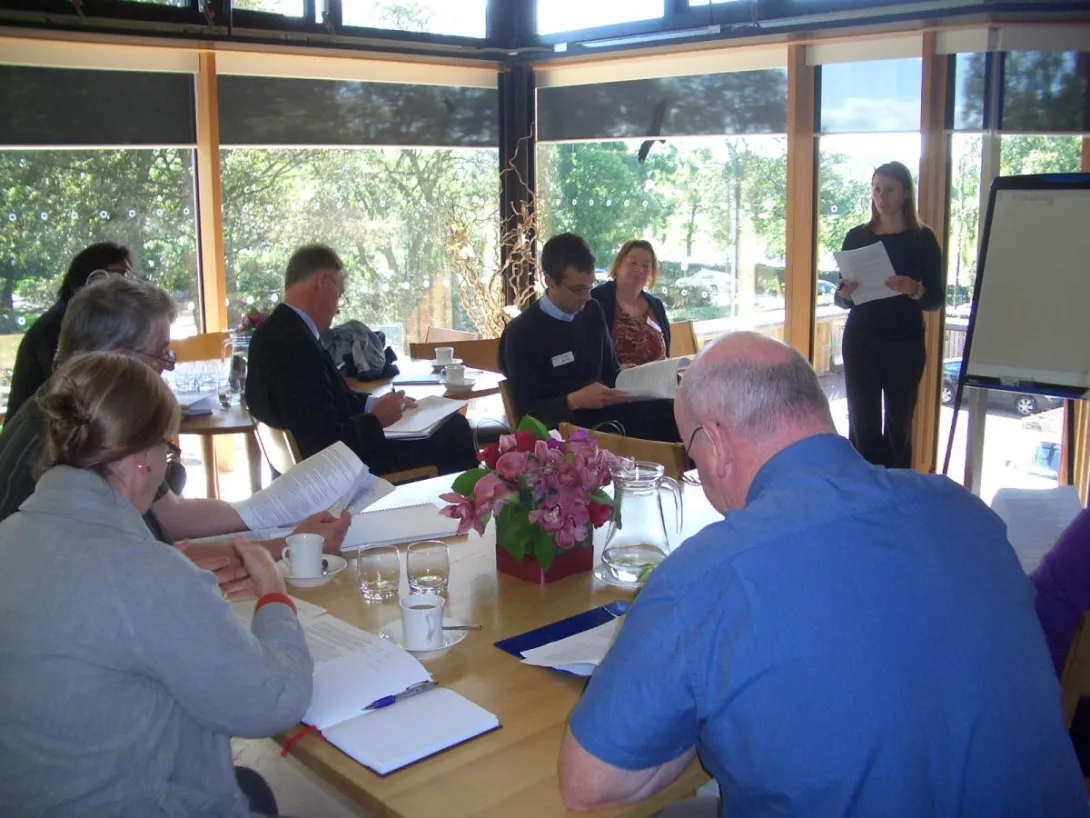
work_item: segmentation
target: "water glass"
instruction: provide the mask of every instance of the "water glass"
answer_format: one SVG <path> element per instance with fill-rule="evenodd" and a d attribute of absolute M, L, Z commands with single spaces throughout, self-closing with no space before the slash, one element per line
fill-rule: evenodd
<path fill-rule="evenodd" d="M 398 597 L 401 573 L 399 553 L 395 546 L 376 546 L 359 551 L 356 560 L 356 569 L 360 592 L 364 599 L 371 601 L 382 601 Z"/>
<path fill-rule="evenodd" d="M 442 541 L 421 541 L 412 543 L 408 546 L 406 560 L 406 569 L 409 586 L 412 592 L 418 594 L 440 594 L 446 592 L 449 582 L 450 563 L 447 546 Z"/>

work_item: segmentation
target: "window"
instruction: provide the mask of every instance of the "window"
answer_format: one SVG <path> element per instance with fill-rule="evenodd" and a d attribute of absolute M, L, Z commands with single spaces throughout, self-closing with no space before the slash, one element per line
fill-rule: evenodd
<path fill-rule="evenodd" d="M 270 309 L 280 297 L 287 260 L 295 248 L 314 241 L 329 244 L 343 257 L 349 280 L 337 322 L 354 319 L 386 333 L 388 342 L 403 350 L 410 341 L 421 341 L 430 325 L 475 331 L 483 310 L 502 310 L 502 293 L 489 293 L 484 299 L 474 285 L 489 277 L 497 261 L 498 212 L 496 91 L 492 89 L 239 77 L 220 77 L 221 161 L 229 322 L 235 325 L 249 306 Z"/>
<path fill-rule="evenodd" d="M 302 17 L 305 12 L 304 0 L 233 0 L 233 9 L 237 11 L 254 11 L 293 17 Z"/>
<path fill-rule="evenodd" d="M 1087 86 L 1090 75 L 1090 53 L 1064 52 L 1036 52 L 1010 52 L 1004 55 L 1001 120 L 1001 129 L 1008 132 L 1090 132 L 1090 106 L 1087 95 Z"/>
<path fill-rule="evenodd" d="M 665 15 L 665 0 L 599 0 L 589 3 L 584 0 L 537 0 L 537 31 L 540 36 L 612 25 L 658 19 Z"/>
<path fill-rule="evenodd" d="M 920 126 L 922 75 L 922 61 L 918 58 L 823 65 L 820 69 L 820 132 L 825 133 L 861 133 L 918 131 Z"/>
<path fill-rule="evenodd" d="M 344 25 L 477 38 L 487 37 L 487 12 L 488 0 L 417 0 L 397 2 L 390 0 L 342 0 L 342 21 Z"/>

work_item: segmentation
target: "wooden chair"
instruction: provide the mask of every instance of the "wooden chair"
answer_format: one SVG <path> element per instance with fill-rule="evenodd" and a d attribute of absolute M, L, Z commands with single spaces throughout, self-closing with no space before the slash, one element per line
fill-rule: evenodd
<path fill-rule="evenodd" d="M 495 372 L 499 372 L 499 339 L 485 339 L 444 342 L 410 343 L 410 356 L 414 359 L 435 360 L 435 348 L 443 346 L 451 346 L 454 350 L 454 356 L 461 359 L 467 367 Z"/>
<path fill-rule="evenodd" d="M 429 326 L 426 333 L 425 343 L 438 343 L 442 345 L 447 342 L 471 340 L 475 340 L 479 338 L 478 333 L 467 332 L 444 328 Z"/>
<path fill-rule="evenodd" d="M 302 459 L 299 449 L 290 431 L 276 428 L 255 420 L 255 429 L 260 447 L 267 461 L 276 472 L 283 474 Z M 426 466 L 392 473 L 379 476 L 396 485 L 412 482 L 438 476 L 437 466 Z"/>
<path fill-rule="evenodd" d="M 179 362 L 221 360 L 223 344 L 229 337 L 229 332 L 215 332 L 192 336 L 187 338 L 172 340 L 170 346 L 177 356 Z"/>
<path fill-rule="evenodd" d="M 627 437 L 617 434 L 593 430 L 585 430 L 597 441 L 600 447 L 616 455 L 660 464 L 664 466 L 666 475 L 681 481 L 683 472 L 688 468 L 688 457 L 682 443 L 672 443 Z M 569 423 L 559 423 L 558 428 L 563 438 L 567 440 L 576 429 L 583 428 Z"/>
<path fill-rule="evenodd" d="M 521 419 L 517 411 L 512 388 L 509 381 L 505 379 L 498 384 L 506 416 L 509 430 L 514 433 Z"/>
<path fill-rule="evenodd" d="M 669 357 L 694 356 L 699 352 L 699 345 L 692 320 L 670 324 L 671 336 L 671 348 L 668 352 Z"/>

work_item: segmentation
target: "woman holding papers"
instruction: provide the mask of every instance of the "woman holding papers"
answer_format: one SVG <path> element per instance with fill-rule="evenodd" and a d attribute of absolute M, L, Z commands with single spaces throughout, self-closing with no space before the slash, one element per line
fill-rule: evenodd
<path fill-rule="evenodd" d="M 310 702 L 313 665 L 290 599 L 268 552 L 257 544 L 237 544 L 237 552 L 259 597 L 250 633 L 239 624 L 211 574 L 200 570 L 177 550 L 157 542 L 142 520 L 161 482 L 179 420 L 179 408 L 164 381 L 151 369 L 130 356 L 96 352 L 65 362 L 37 399 L 43 413 L 47 469 L 20 510 L 0 524 L 0 592 L 5 612 L 0 621 L 0 813 L 16 815 L 106 815 L 135 818 L 157 815 L 250 816 L 252 811 L 275 812 L 275 802 L 263 781 L 253 771 L 236 771 L 231 764 L 230 736 L 265 737 L 295 725 Z"/>
<path fill-rule="evenodd" d="M 838 306 L 849 309 L 842 342 L 851 442 L 868 462 L 893 468 L 911 468 L 913 416 L 925 360 L 923 311 L 937 310 L 944 302 L 941 249 L 933 231 L 918 220 L 912 176 L 905 165 L 893 161 L 877 168 L 872 178 L 871 220 L 850 230 L 843 241 L 844 252 L 879 244 L 888 258 L 877 260 L 887 266 L 879 283 L 871 281 L 880 265 L 856 263 L 851 253 L 837 254 L 842 274 L 835 299 Z"/>
<path fill-rule="evenodd" d="M 668 356 L 670 345 L 670 328 L 663 302 L 645 289 L 654 286 L 658 272 L 658 262 L 653 246 L 645 240 L 629 240 L 622 245 L 613 262 L 610 272 L 612 281 L 596 286 L 590 295 L 602 305 L 617 357 L 622 369 L 662 359 Z"/>

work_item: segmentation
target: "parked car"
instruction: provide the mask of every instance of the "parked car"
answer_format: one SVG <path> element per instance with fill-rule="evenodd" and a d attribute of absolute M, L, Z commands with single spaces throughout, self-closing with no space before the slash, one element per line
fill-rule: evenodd
<path fill-rule="evenodd" d="M 728 273 L 704 268 L 689 276 L 678 278 L 673 285 L 681 290 L 696 289 L 714 293 L 724 292 L 732 294 L 735 290 L 735 283 L 732 275 Z"/>
<path fill-rule="evenodd" d="M 817 279 L 816 305 L 830 305 L 834 303 L 834 298 L 836 291 L 836 284 L 823 279 Z"/>
<path fill-rule="evenodd" d="M 1032 476 L 1046 478 L 1053 481 L 1058 480 L 1062 448 L 1061 443 L 1046 438 L 1038 441 L 1028 450 L 1020 453 L 1020 455 L 1006 461 L 1006 467 L 1016 469 Z"/>
<path fill-rule="evenodd" d="M 989 404 L 1012 410 L 1023 418 L 1061 405 L 1062 401 L 1058 398 L 999 390 L 989 390 Z M 961 358 L 953 358 L 944 360 L 941 398 L 943 405 L 952 406 L 961 367 Z"/>

